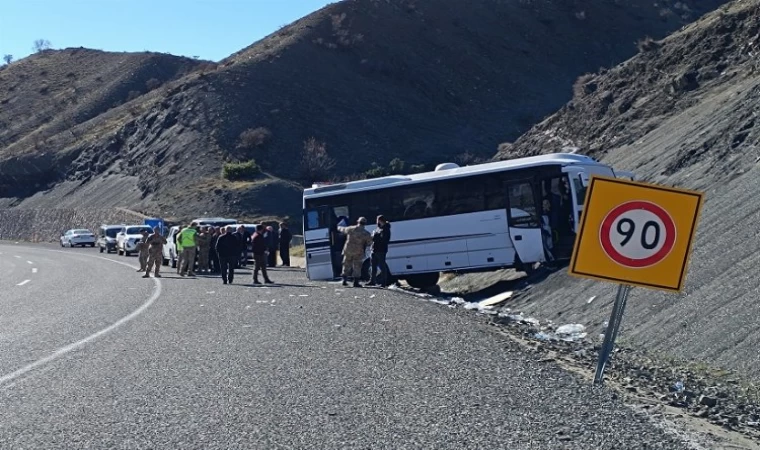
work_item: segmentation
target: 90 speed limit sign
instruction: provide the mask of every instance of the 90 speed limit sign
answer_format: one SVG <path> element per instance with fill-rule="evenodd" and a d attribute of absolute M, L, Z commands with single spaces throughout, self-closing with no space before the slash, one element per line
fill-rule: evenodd
<path fill-rule="evenodd" d="M 615 262 L 625 267 L 640 268 L 651 266 L 661 261 L 672 251 L 676 238 L 676 225 L 666 210 L 653 203 L 642 201 L 632 201 L 620 205 L 613 209 L 602 221 L 599 238 L 605 253 Z"/>
<path fill-rule="evenodd" d="M 590 181 L 578 236 L 576 240 L 569 271 L 571 275 L 671 291 L 682 291 L 689 256 L 703 199 L 703 194 L 693 191 L 605 177 L 593 176 Z"/>

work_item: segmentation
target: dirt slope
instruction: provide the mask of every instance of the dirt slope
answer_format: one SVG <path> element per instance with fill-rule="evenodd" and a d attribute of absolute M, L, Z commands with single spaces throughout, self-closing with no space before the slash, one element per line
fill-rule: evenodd
<path fill-rule="evenodd" d="M 756 356 L 760 341 L 757 296 L 760 276 L 759 201 L 760 122 L 756 121 L 760 108 L 760 65 L 758 59 L 760 32 L 760 0 L 741 0 L 731 4 L 651 47 L 618 67 L 585 79 L 575 98 L 558 113 L 544 121 L 516 142 L 512 152 L 522 155 L 574 146 L 619 168 L 634 171 L 644 180 L 705 190 L 707 197 L 684 295 L 668 295 L 635 288 L 624 320 L 622 337 L 635 345 L 674 356 L 735 368 L 757 377 L 760 373 L 760 361 Z M 612 285 L 574 280 L 561 271 L 536 286 L 514 304 L 516 308 L 564 323 L 576 322 L 599 326 L 608 318 L 614 294 Z"/>
<path fill-rule="evenodd" d="M 218 65 L 161 55 L 108 54 L 86 50 L 49 51 L 12 64 L 0 71 L 0 207 L 30 208 L 91 206 L 100 207 L 122 206 L 154 215 L 189 217 L 201 214 L 267 215 L 299 215 L 301 174 L 298 167 L 305 139 L 313 136 L 326 143 L 329 155 L 336 160 L 335 176 L 363 172 L 374 162 L 384 165 L 396 156 L 410 163 L 437 163 L 465 152 L 490 157 L 498 142 L 514 138 L 569 99 L 571 82 L 580 74 L 624 60 L 635 52 L 634 42 L 645 35 L 662 36 L 724 1 L 712 0 L 689 6 L 684 2 L 613 1 L 441 0 L 353 0 L 332 4 L 229 57 Z M 264 172 L 255 179 L 232 183 L 219 181 L 224 161 L 243 161 L 254 158 Z M 240 148 L 238 138 L 243 130 L 266 127 L 269 137 L 254 147 Z"/>

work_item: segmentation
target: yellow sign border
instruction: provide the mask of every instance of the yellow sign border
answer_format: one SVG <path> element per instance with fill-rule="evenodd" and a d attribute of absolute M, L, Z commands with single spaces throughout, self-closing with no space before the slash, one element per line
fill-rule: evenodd
<path fill-rule="evenodd" d="M 591 175 L 588 189 L 585 198 L 581 224 L 574 243 L 573 251 L 567 273 L 572 276 L 641 287 L 672 292 L 682 292 L 685 282 L 698 224 L 700 220 L 704 201 L 704 193 L 688 189 L 671 187 L 637 181 L 624 180 L 619 178 L 596 175 Z M 638 282 L 575 271 L 579 255 L 578 253 L 583 238 L 588 216 L 587 212 L 593 201 L 593 194 L 596 181 L 614 183 L 692 196 L 698 199 L 695 213 L 693 219 L 689 237 L 679 277 L 678 287 L 667 286 Z M 589 235 L 596 236 L 598 229 Z"/>

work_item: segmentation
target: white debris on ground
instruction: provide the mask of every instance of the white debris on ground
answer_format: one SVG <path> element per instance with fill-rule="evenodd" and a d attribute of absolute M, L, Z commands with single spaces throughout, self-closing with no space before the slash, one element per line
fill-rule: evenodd
<path fill-rule="evenodd" d="M 588 335 L 585 331 L 585 326 L 578 324 L 567 324 L 559 327 L 553 332 L 549 331 L 541 331 L 535 334 L 535 338 L 542 340 L 556 340 L 570 342 L 578 341 L 583 339 Z"/>

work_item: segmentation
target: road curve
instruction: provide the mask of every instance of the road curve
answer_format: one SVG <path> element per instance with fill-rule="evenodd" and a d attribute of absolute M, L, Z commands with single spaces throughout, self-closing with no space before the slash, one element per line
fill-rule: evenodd
<path fill-rule="evenodd" d="M 27 285 L 2 288 L 0 378 L 116 323 L 141 308 L 140 314 L 6 383 L 0 383 L 0 448 L 389 448 L 482 449 L 486 448 L 683 449 L 688 447 L 614 399 L 610 391 L 593 387 L 549 362 L 543 362 L 493 332 L 465 311 L 452 310 L 392 291 L 343 288 L 337 284 L 308 282 L 301 270 L 277 269 L 270 274 L 279 285 L 255 288 L 241 284 L 250 282 L 250 273 L 239 274 L 234 285 L 223 286 L 218 278 L 181 278 L 167 270 L 160 282 L 143 279 L 131 268 L 107 261 L 92 249 L 66 249 L 61 253 L 40 245 L 26 247 L 0 244 L 0 273 L 10 269 L 9 257 L 39 263 L 39 271 Z M 136 258 L 106 256 L 121 263 L 136 264 Z"/>

